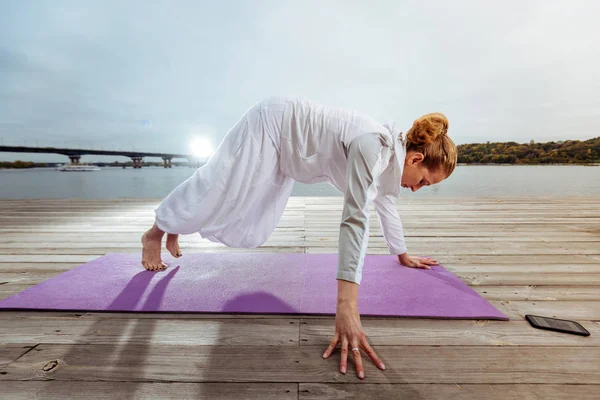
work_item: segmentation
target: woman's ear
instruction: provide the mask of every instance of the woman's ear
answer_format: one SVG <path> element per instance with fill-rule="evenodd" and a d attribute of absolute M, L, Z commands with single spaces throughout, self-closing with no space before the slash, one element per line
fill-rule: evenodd
<path fill-rule="evenodd" d="M 417 152 L 411 154 L 408 160 L 409 161 L 409 165 L 414 165 L 418 164 L 423 161 L 424 157 L 425 156 L 421 153 Z"/>

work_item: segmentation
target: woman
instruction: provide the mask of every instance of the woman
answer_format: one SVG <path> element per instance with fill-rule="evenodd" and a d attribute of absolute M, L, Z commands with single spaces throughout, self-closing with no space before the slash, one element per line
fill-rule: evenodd
<path fill-rule="evenodd" d="M 342 348 L 340 371 L 346 374 L 348 345 L 351 347 L 358 377 L 364 378 L 360 348 L 382 369 L 386 368 L 368 343 L 362 330 L 358 308 L 358 289 L 362 276 L 362 268 L 368 243 L 369 205 L 373 202 L 379 216 L 384 236 L 391 254 L 397 255 L 400 263 L 408 267 L 425 268 L 437 264 L 436 260 L 408 256 L 396 204 L 400 186 L 414 190 L 441 182 L 453 172 L 457 158 L 456 146 L 447 135 L 448 121 L 443 114 L 428 114 L 416 120 L 404 139 L 392 126 L 380 124 L 369 117 L 352 111 L 322 105 L 294 98 L 272 98 L 261 102 L 248 111 L 226 136 L 210 159 L 188 179 L 172 191 L 156 210 L 155 224 L 142 237 L 143 248 L 142 263 L 147 270 L 162 270 L 166 268 L 160 257 L 162 238 L 167 232 L 166 247 L 174 257 L 181 257 L 178 235 L 199 232 L 202 237 L 233 247 L 257 247 L 266 241 L 275 228 L 283 212 L 295 181 L 306 183 L 328 182 L 345 194 L 338 249 L 338 297 L 335 335 L 323 357 L 328 358 L 339 342 Z"/>

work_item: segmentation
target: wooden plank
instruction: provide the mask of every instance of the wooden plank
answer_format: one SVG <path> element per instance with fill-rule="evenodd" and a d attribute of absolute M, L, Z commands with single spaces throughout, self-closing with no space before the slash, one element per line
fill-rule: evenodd
<path fill-rule="evenodd" d="M 28 352 L 35 347 L 35 344 L 29 343 L 30 344 L 20 343 L 11 343 L 7 344 L 0 344 L 0 375 L 2 367 L 16 360 L 23 355 Z"/>
<path fill-rule="evenodd" d="M 0 328 L 0 343 L 50 343 L 73 344 L 153 344 L 188 345 L 225 345 L 229 346 L 268 345 L 278 346 L 298 345 L 299 337 L 299 318 L 288 318 L 282 319 L 197 319 L 183 319 L 171 320 L 165 319 L 113 318 L 80 318 L 70 319 L 58 317 L 36 318 L 3 318 Z"/>
<path fill-rule="evenodd" d="M 570 398 L 580 400 L 597 400 L 599 385 L 561 385 L 549 384 L 545 385 L 529 384 L 525 385 L 515 384 L 393 384 L 335 384 L 301 383 L 299 387 L 299 400 L 345 399 L 358 400 L 389 399 L 466 400 L 480 399 L 493 400 L 516 400 L 529 399 L 562 400 Z"/>
<path fill-rule="evenodd" d="M 58 263 L 77 263 L 82 264 L 93 260 L 100 257 L 97 255 L 20 255 L 4 255 L 0 257 L 3 262 L 8 262 L 13 263 L 17 262 L 32 263 L 41 263 L 45 262 Z"/>
<path fill-rule="evenodd" d="M 600 346 L 600 323 L 589 321 L 578 321 L 592 334 L 586 337 L 549 331 L 534 328 L 527 321 L 453 320 L 387 318 L 375 319 L 371 318 L 362 318 L 362 327 L 372 346 L 392 346 L 396 345 L 415 346 L 556 346 L 578 347 L 583 346 Z M 335 317 L 328 318 L 302 318 L 300 325 L 300 344 L 308 346 L 322 346 L 327 347 L 334 334 L 335 326 Z"/>
<path fill-rule="evenodd" d="M 544 218 L 537 219 L 519 218 L 512 219 L 502 218 L 457 219 L 415 219 L 409 220 L 411 223 L 425 225 L 434 225 L 437 227 L 444 227 L 449 228 L 464 224 L 475 226 L 487 226 L 494 224 L 507 226 L 516 224 L 527 225 L 544 229 L 548 226 L 560 226 L 566 228 L 574 224 L 584 223 L 590 225 L 598 225 L 600 218 L 583 218 L 579 219 L 563 218 L 548 219 Z M 318 229 L 322 226 L 326 226 L 339 225 L 339 218 L 333 218 L 329 219 L 316 217 L 313 220 L 307 218 L 305 225 L 307 229 Z M 126 221 L 112 221 L 115 223 L 126 223 Z M 401 217 L 403 223 L 406 219 Z M 376 223 L 375 218 L 373 218 L 373 223 Z"/>
<path fill-rule="evenodd" d="M 80 263 L 47 263 L 43 262 L 39 263 L 32 263 L 10 262 L 0 262 L 0 272 L 40 272 L 61 271 L 65 271 L 75 267 L 81 265 Z"/>
<path fill-rule="evenodd" d="M 553 216 L 541 214 L 536 218 L 527 213 L 520 216 L 509 213 L 505 215 L 498 215 L 498 213 L 492 213 L 481 215 L 462 214 L 445 217 L 425 215 L 421 216 L 411 215 L 400 215 L 402 221 L 425 222 L 431 225 L 440 226 L 439 223 L 448 224 L 458 224 L 481 225 L 492 223 L 506 225 L 518 223 L 540 225 L 557 224 L 561 225 L 577 223 L 598 224 L 600 220 L 596 212 L 591 212 L 586 215 L 569 217 L 564 215 L 558 216 Z M 96 223 L 103 225 L 122 223 L 151 224 L 155 218 L 151 215 L 140 217 L 123 212 L 118 214 L 102 215 L 88 215 L 84 217 L 68 216 L 46 216 L 33 213 L 23 217 L 0 213 L 0 225 L 19 225 L 43 222 L 61 224 L 80 223 Z M 303 217 L 307 218 L 307 225 L 329 225 L 333 223 L 340 225 L 341 213 L 331 212 L 321 215 L 300 212 L 296 215 L 282 215 L 280 222 L 286 222 L 298 221 Z M 374 223 L 377 215 L 372 214 L 371 218 Z"/>
<path fill-rule="evenodd" d="M 14 263 L 22 262 L 27 263 L 42 263 L 46 262 L 55 263 L 77 263 L 82 264 L 96 259 L 105 254 L 80 254 L 76 255 L 66 254 L 20 254 L 2 255 L 0 258 L 3 262 Z M 224 245 L 221 247 L 216 247 L 204 252 L 213 253 L 228 252 L 259 253 L 261 252 L 304 253 L 304 247 L 293 247 L 289 248 L 279 247 L 267 248 L 261 247 L 254 249 L 242 249 L 230 248 Z M 112 247 L 108 253 L 123 253 L 124 251 L 117 251 Z M 141 247 L 129 253 L 141 254 Z"/>
<path fill-rule="evenodd" d="M 114 252 L 126 252 L 128 253 L 141 252 L 142 244 L 134 242 L 115 242 L 111 243 L 73 243 L 44 242 L 32 243 L 17 243 L 0 246 L 0 253 L 11 254 L 24 254 L 41 253 L 50 254 L 61 251 L 71 251 L 71 253 L 90 251 L 94 254 L 99 252 L 103 254 Z M 303 246 L 304 242 L 301 236 L 293 239 L 292 238 L 267 241 L 261 248 L 265 250 L 269 247 L 274 253 L 280 248 L 286 249 Z M 223 244 L 202 242 L 188 243 L 182 242 L 180 247 L 200 251 L 210 249 L 223 247 Z"/>
<path fill-rule="evenodd" d="M 73 320 L 81 317 L 86 313 L 82 312 L 76 312 L 54 311 L 40 311 L 18 310 L 0 310 L 0 321 L 9 321 L 5 323 L 9 323 L 12 321 L 20 319 L 46 319 L 59 318 L 63 320 Z"/>
<path fill-rule="evenodd" d="M 470 264 L 479 267 L 484 265 L 495 264 L 523 265 L 538 264 L 548 265 L 557 264 L 600 264 L 600 256 L 596 255 L 582 255 L 578 254 L 568 255 L 549 255 L 545 254 L 511 255 L 507 254 L 497 255 L 455 255 L 451 253 L 436 258 L 437 261 L 449 266 Z M 411 255 L 415 255 L 412 251 Z"/>
<path fill-rule="evenodd" d="M 505 286 L 538 285 L 543 286 L 547 285 L 562 286 L 598 286 L 599 278 L 599 274 L 594 273 L 590 274 L 582 273 L 560 273 L 536 274 L 501 273 L 490 273 L 455 273 L 459 278 L 468 285 L 473 287 L 481 285 L 490 286 L 490 285 Z"/>
<path fill-rule="evenodd" d="M 528 246 L 523 244 L 515 243 L 509 246 L 492 245 L 471 247 L 467 245 L 460 247 L 449 245 L 445 246 L 432 244 L 409 247 L 412 254 L 428 254 L 435 257 L 451 254 L 456 255 L 487 255 L 491 257 L 508 254 L 519 255 L 587 255 L 600 256 L 600 250 L 591 245 L 572 245 L 572 247 L 558 247 L 551 244 L 544 245 L 538 244 Z M 32 256 L 37 254 L 48 255 L 95 255 L 99 256 L 110 253 L 132 253 L 141 252 L 141 245 L 116 244 L 112 245 L 102 244 L 86 246 L 79 246 L 75 244 L 70 244 L 63 247 L 55 246 L 32 246 L 28 248 L 0 247 L 0 257 L 8 261 L 6 257 L 15 256 Z M 302 240 L 295 243 L 288 243 L 293 247 L 284 247 L 284 243 L 276 243 L 272 246 L 264 245 L 256 249 L 244 249 L 243 252 L 269 252 L 273 253 L 290 252 L 303 253 L 305 248 Z M 240 252 L 222 245 L 208 245 L 204 246 L 188 245 L 181 248 L 197 252 L 216 251 L 227 248 L 229 252 Z M 370 254 L 385 254 L 390 252 L 382 242 L 377 248 L 373 243 L 369 245 L 368 250 Z M 326 253 L 337 252 L 337 249 L 331 249 L 331 243 L 323 243 L 318 246 L 313 244 L 306 248 L 315 254 L 322 245 Z"/>
<path fill-rule="evenodd" d="M 23 244 L 42 243 L 46 244 L 51 243 L 63 243 L 70 239 L 80 243 L 117 243 L 126 242 L 130 244 L 139 244 L 143 232 L 125 233 L 116 231 L 109 234 L 106 232 L 92 232 L 87 234 L 83 237 L 77 233 L 71 233 L 59 235 L 52 233 L 37 232 L 33 235 L 25 233 L 15 233 L 8 236 L 4 244 Z M 284 240 L 284 239 L 295 240 L 304 236 L 304 231 L 301 227 L 293 230 L 282 230 L 273 232 L 269 239 Z M 207 239 L 203 239 L 198 235 L 182 235 L 178 238 L 180 243 L 213 243 Z M 585 241 L 585 238 L 580 241 Z"/>
<path fill-rule="evenodd" d="M 294 400 L 298 398 L 298 388 L 296 383 L 165 383 L 143 382 L 57 382 L 53 381 L 43 382 L 20 382 L 8 381 L 2 383 L 3 398 L 14 400 L 28 400 L 32 399 L 49 400 L 79 399 L 84 400 L 104 399 L 167 400 L 193 399 L 202 400 L 244 400 L 249 399 L 280 400 Z"/>
<path fill-rule="evenodd" d="M 600 302 L 596 301 L 506 301 L 490 300 L 489 302 L 501 311 L 511 319 L 523 319 L 526 314 L 530 314 L 562 319 L 574 320 L 589 320 L 600 321 Z"/>
<path fill-rule="evenodd" d="M 63 271 L 49 271 L 47 272 L 34 272 L 12 273 L 0 273 L 0 284 L 8 284 L 27 285 L 32 286 L 42 282 L 60 274 Z"/>
<path fill-rule="evenodd" d="M 582 229 L 573 233 L 568 233 L 559 229 L 543 228 L 544 232 L 543 237 L 539 229 L 531 232 L 521 231 L 517 233 L 496 231 L 490 234 L 484 230 L 470 230 L 450 232 L 446 233 L 442 236 L 438 233 L 429 234 L 427 230 L 416 229 L 412 230 L 405 230 L 405 238 L 417 242 L 429 243 L 454 237 L 463 241 L 475 237 L 490 240 L 497 238 L 501 241 L 518 241 L 527 237 L 532 239 L 523 240 L 529 242 L 557 242 L 561 237 L 565 239 L 565 243 L 578 242 L 597 242 L 600 237 L 600 233 L 592 233 L 592 228 L 586 230 Z M 82 243 L 94 242 L 92 235 L 95 234 L 97 239 L 111 243 L 118 242 L 118 239 L 136 242 L 140 239 L 142 234 L 149 227 L 129 227 L 116 230 L 112 227 L 95 226 L 77 227 L 58 227 L 54 226 L 47 228 L 36 224 L 35 229 L 44 234 L 67 238 L 75 238 Z M 306 230 L 299 228 L 278 228 L 269 239 L 280 239 L 289 237 L 295 234 L 305 236 L 307 241 L 335 241 L 338 236 L 338 228 L 333 232 L 328 233 L 318 229 L 306 227 Z M 180 236 L 180 242 L 200 243 L 207 242 L 194 233 L 190 236 Z M 7 239 L 19 234 L 26 234 L 26 232 L 19 233 L 19 228 L 0 228 L 0 234 L 6 235 Z M 383 240 L 382 233 L 374 228 L 371 232 L 370 240 L 376 241 Z M 30 238 L 19 242 L 33 242 Z M 117 239 L 110 241 L 113 233 Z M 58 241 L 50 239 L 45 242 Z M 120 238 L 119 235 L 129 235 Z"/>
<path fill-rule="evenodd" d="M 29 225 L 43 222 L 47 224 L 53 224 L 70 225 L 71 223 L 82 224 L 84 220 L 86 224 L 97 224 L 101 225 L 138 223 L 139 224 L 145 224 L 147 228 L 151 228 L 154 218 L 146 218 L 145 221 L 135 216 L 129 216 L 125 213 L 121 216 L 99 216 L 89 215 L 85 217 L 49 217 L 39 216 L 35 213 L 28 217 L 16 217 L 0 214 L 0 225 Z M 301 216 L 293 218 L 281 218 L 279 226 L 283 226 L 287 222 L 290 227 L 293 222 L 300 222 Z M 594 222 L 592 218 L 583 218 L 582 222 Z"/>
<path fill-rule="evenodd" d="M 598 210 L 597 197 L 562 196 L 541 198 L 531 197 L 506 198 L 502 197 L 477 198 L 460 197 L 456 198 L 448 197 L 408 197 L 402 196 L 397 203 L 398 209 L 419 212 L 425 212 L 426 210 L 481 211 L 519 210 L 537 212 L 544 210 L 552 210 L 556 212 L 568 212 L 572 210 L 585 209 Z M 0 210 L 22 210 L 33 211 L 38 209 L 47 210 L 69 210 L 73 209 L 133 211 L 138 210 L 152 212 L 160 203 L 163 199 L 130 199 L 126 201 L 67 199 L 38 199 L 34 202 L 27 199 L 20 199 L 16 200 L 2 199 L 0 203 Z M 343 206 L 343 196 L 316 196 L 300 197 L 292 196 L 288 201 L 289 209 L 300 208 L 308 210 L 341 210 Z M 570 205 L 566 209 L 565 204 Z"/>
<path fill-rule="evenodd" d="M 528 285 L 526 286 L 472 286 L 472 288 L 487 300 L 494 300 L 549 301 L 555 300 L 566 301 L 576 301 L 580 300 L 591 301 L 600 301 L 600 285 L 586 286 L 544 286 Z"/>
<path fill-rule="evenodd" d="M 445 248 L 451 246 L 458 248 L 470 247 L 495 248 L 505 248 L 508 253 L 512 247 L 526 247 L 534 249 L 541 247 L 563 247 L 571 250 L 586 249 L 594 249 L 600 245 L 600 237 L 574 238 L 553 238 L 539 239 L 519 237 L 509 239 L 493 237 L 463 237 L 459 238 L 417 237 L 405 237 L 407 245 L 413 247 L 431 246 L 433 243 L 437 247 Z M 44 237 L 42 233 L 35 236 L 20 239 L 12 235 L 10 240 L 3 242 L 0 248 L 4 250 L 11 249 L 42 249 L 47 248 L 112 247 L 116 248 L 127 247 L 140 247 L 140 240 L 141 234 L 131 235 L 126 237 L 116 234 L 112 237 L 106 233 L 101 236 L 91 237 L 82 237 L 74 234 L 63 237 L 56 235 Z M 272 235 L 262 246 L 274 246 L 291 247 L 305 244 L 310 246 L 319 245 L 324 242 L 338 241 L 338 237 L 328 237 L 324 236 L 310 237 L 308 233 L 300 231 Z M 191 237 L 181 237 L 178 243 L 191 248 L 218 247 L 220 244 L 201 239 L 198 235 Z M 383 237 L 371 236 L 369 242 L 370 246 L 387 246 Z M 329 242 L 325 246 L 331 246 Z"/>
<path fill-rule="evenodd" d="M 589 222 L 597 221 L 598 210 L 558 211 L 547 210 L 535 211 L 521 211 L 514 210 L 482 212 L 471 210 L 467 212 L 454 211 L 445 209 L 441 210 L 422 212 L 399 209 L 399 213 L 403 220 L 410 221 L 428 221 L 434 219 L 440 220 L 465 221 L 492 220 L 502 224 L 508 221 L 514 221 L 543 219 L 547 221 L 563 221 L 568 218 L 572 221 Z M 19 211 L 13 210 L 13 212 L 0 212 L 0 221 L 12 222 L 38 220 L 42 219 L 52 221 L 79 222 L 83 220 L 96 222 L 117 221 L 152 221 L 155 217 L 154 212 L 144 212 L 123 210 L 107 211 L 79 211 L 71 210 L 62 212 L 50 211 Z M 296 220 L 305 215 L 317 223 L 335 221 L 340 222 L 342 210 L 299 210 L 289 211 L 282 214 L 282 220 Z M 377 218 L 376 210 L 371 210 L 370 217 Z M 557 214 L 557 216 L 549 216 L 549 214 Z"/>
<path fill-rule="evenodd" d="M 27 284 L 0 284 L 0 300 L 2 300 L 22 291 L 32 286 L 33 285 Z"/>
<path fill-rule="evenodd" d="M 599 237 L 600 229 L 597 224 L 576 224 L 569 226 L 558 226 L 548 225 L 541 227 L 526 225 L 504 225 L 490 224 L 483 226 L 474 226 L 466 224 L 456 225 L 450 225 L 443 227 L 433 225 L 429 226 L 421 224 L 418 220 L 414 222 L 403 220 L 404 232 L 407 237 L 445 236 L 454 237 L 495 236 L 502 237 L 547 235 L 560 237 L 560 235 L 570 237 L 576 235 L 587 237 Z M 141 224 L 130 224 L 121 226 L 93 224 L 71 224 L 67 225 L 45 224 L 35 224 L 35 231 L 41 233 L 60 233 L 64 235 L 80 233 L 92 234 L 97 233 L 112 233 L 136 235 L 141 235 L 149 226 L 149 220 Z M 279 225 L 273 233 L 283 232 L 306 231 L 308 235 L 321 235 L 337 234 L 339 230 L 339 222 L 335 223 L 304 227 L 304 220 L 293 226 L 287 226 Z M 0 233 L 21 234 L 31 233 L 31 228 L 20 225 L 1 225 Z M 381 231 L 377 221 L 373 221 L 370 228 L 371 234 L 381 236 Z"/>
<path fill-rule="evenodd" d="M 447 233 L 443 236 L 435 235 L 419 232 L 405 234 L 405 240 L 411 245 L 438 243 L 443 244 L 454 243 L 461 245 L 470 242 L 474 245 L 491 243 L 501 245 L 511 244 L 516 242 L 521 243 L 573 243 L 582 242 L 584 243 L 593 242 L 588 245 L 594 246 L 594 243 L 600 243 L 600 236 L 587 233 L 579 234 L 568 234 L 564 232 L 557 232 L 553 234 L 545 234 L 542 236 L 538 233 L 524 233 L 517 235 L 511 232 L 504 233 L 501 237 L 501 232 L 495 232 L 492 236 L 486 232 L 480 231 L 467 234 L 461 234 L 457 232 L 451 233 Z M 306 238 L 306 242 L 310 244 L 325 241 L 335 241 L 339 238 L 337 230 L 329 233 L 321 232 L 313 232 L 308 230 L 303 233 Z M 370 242 L 379 243 L 385 243 L 383 237 L 379 232 L 371 232 Z M 30 238 L 26 238 L 19 242 L 24 243 L 31 242 Z M 122 240 L 131 240 L 136 238 L 129 237 Z"/>
<path fill-rule="evenodd" d="M 538 247 L 539 254 L 527 248 L 514 250 L 508 253 L 499 249 L 494 249 L 484 250 L 479 248 L 475 249 L 467 249 L 462 253 L 458 253 L 451 247 L 442 252 L 436 245 L 430 245 L 419 248 L 411 247 L 408 249 L 410 255 L 425 255 L 434 256 L 440 260 L 444 257 L 442 263 L 448 263 L 448 259 L 485 259 L 489 263 L 496 263 L 500 262 L 507 257 L 514 257 L 526 263 L 542 259 L 551 260 L 572 259 L 575 261 L 585 259 L 597 263 L 600 258 L 599 250 L 591 249 L 587 251 L 570 251 L 567 249 L 557 249 L 549 252 L 547 248 Z M 332 254 L 337 253 L 337 247 L 330 243 L 329 246 L 306 246 L 306 253 L 313 254 Z M 377 247 L 369 245 L 367 254 L 389 254 L 389 250 L 385 246 Z"/>
<path fill-rule="evenodd" d="M 580 273 L 595 274 L 600 274 L 600 262 L 588 264 L 568 263 L 562 264 L 557 262 L 555 263 L 540 264 L 532 263 L 523 263 L 511 264 L 491 263 L 471 264 L 453 263 L 444 267 L 454 273 L 468 274 L 473 273 L 497 273 L 508 274 L 515 273 L 536 275 L 534 274 L 569 273 L 576 274 Z M 600 279 L 597 283 L 600 284 Z"/>
<path fill-rule="evenodd" d="M 124 345 L 58 345 L 42 344 L 17 360 L 0 369 L 0 380 L 5 380 L 110 381 L 250 382 L 282 382 L 345 383 L 358 381 L 351 363 L 348 375 L 339 374 L 339 353 L 326 360 L 322 359 L 323 346 L 248 346 L 232 353 L 229 346 Z M 386 371 L 380 371 L 370 362 L 365 362 L 366 383 L 472 383 L 587 384 L 597 384 L 600 380 L 600 354 L 595 347 L 539 347 L 517 346 L 513 347 L 443 346 L 380 346 L 377 352 L 386 365 Z"/>
<path fill-rule="evenodd" d="M 592 208 L 600 208 L 597 203 L 597 197 L 579 196 L 561 196 L 540 198 L 527 196 L 522 196 L 510 198 L 500 197 L 479 198 L 467 197 L 456 198 L 443 196 L 437 197 L 422 196 L 418 197 L 408 196 L 402 196 L 397 203 L 398 208 L 410 208 L 423 211 L 425 203 L 430 207 L 457 210 L 464 209 L 485 210 L 508 209 L 521 209 L 534 211 L 540 209 L 575 210 L 579 207 L 564 208 L 564 204 L 576 205 Z M 59 209 L 72 209 L 84 207 L 90 209 L 120 209 L 125 208 L 134 210 L 141 209 L 152 211 L 161 204 L 162 198 L 152 199 L 129 198 L 124 201 L 113 201 L 109 199 L 100 199 L 96 200 L 88 199 L 1 199 L 0 205 L 8 209 L 12 208 L 27 209 L 45 208 L 54 210 Z M 286 203 L 289 208 L 303 208 L 336 207 L 341 209 L 343 205 L 343 196 L 291 196 Z"/>

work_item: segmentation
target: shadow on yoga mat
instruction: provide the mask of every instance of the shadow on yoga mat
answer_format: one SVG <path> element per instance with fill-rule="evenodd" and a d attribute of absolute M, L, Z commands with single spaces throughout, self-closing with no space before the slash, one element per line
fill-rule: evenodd
<path fill-rule="evenodd" d="M 179 259 L 163 256 L 170 268 L 162 272 L 144 271 L 140 265 L 141 254 L 109 254 L 75 268 L 12 296 L 0 302 L 0 309 L 20 309 L 86 311 L 180 312 L 284 314 L 335 314 L 337 295 L 337 254 L 194 253 L 185 255 Z M 435 266 L 430 270 L 414 269 L 401 266 L 394 255 L 368 255 L 365 259 L 359 295 L 359 311 L 361 315 L 427 318 L 508 320 L 508 318 L 457 277 L 441 266 Z"/>

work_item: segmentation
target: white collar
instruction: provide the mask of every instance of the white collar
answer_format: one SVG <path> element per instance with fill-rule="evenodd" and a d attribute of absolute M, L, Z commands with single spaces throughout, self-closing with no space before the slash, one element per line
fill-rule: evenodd
<path fill-rule="evenodd" d="M 397 159 L 400 158 L 404 160 L 406 153 L 407 143 L 405 139 L 404 141 L 403 133 L 398 130 L 395 126 L 395 124 L 392 120 L 388 123 L 383 125 L 389 132 L 391 134 L 393 141 L 394 150 L 396 154 L 400 154 L 402 157 L 396 157 Z"/>

